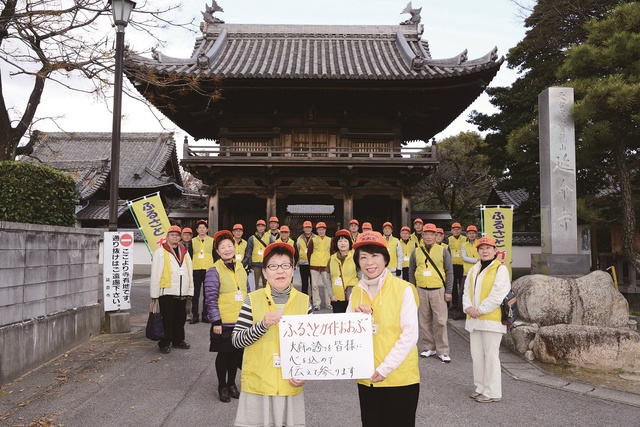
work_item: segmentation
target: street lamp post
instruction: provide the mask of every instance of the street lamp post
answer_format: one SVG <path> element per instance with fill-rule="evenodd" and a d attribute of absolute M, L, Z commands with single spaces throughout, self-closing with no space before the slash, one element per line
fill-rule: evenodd
<path fill-rule="evenodd" d="M 117 231 L 118 225 L 119 177 L 121 126 L 121 114 L 123 75 L 124 37 L 125 27 L 128 25 L 131 13 L 136 4 L 133 0 L 111 0 L 114 22 L 117 31 L 116 36 L 116 53 L 115 62 L 114 95 L 112 137 L 111 167 L 110 174 L 110 193 L 109 216 L 109 231 Z"/>

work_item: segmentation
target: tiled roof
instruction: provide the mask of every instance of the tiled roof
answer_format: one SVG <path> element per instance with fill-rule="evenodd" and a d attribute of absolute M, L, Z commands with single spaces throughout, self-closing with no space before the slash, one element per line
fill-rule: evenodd
<path fill-rule="evenodd" d="M 513 205 L 515 210 L 524 202 L 528 199 L 529 195 L 527 191 L 523 189 L 514 190 L 510 191 L 502 191 L 494 189 L 495 193 L 502 203 L 506 205 Z"/>
<path fill-rule="evenodd" d="M 76 214 L 76 218 L 78 221 L 95 220 L 109 220 L 109 205 L 110 201 L 106 200 L 91 200 L 88 205 L 83 208 Z M 129 209 L 125 201 L 119 201 L 117 217 L 119 217 Z"/>
<path fill-rule="evenodd" d="M 111 133 L 82 132 L 74 133 L 57 132 L 53 133 L 35 131 L 33 137 L 36 141 L 30 157 L 59 170 L 70 173 L 76 182 L 81 200 L 86 200 L 102 187 L 108 186 L 108 178 L 110 170 L 111 146 Z M 145 188 L 154 189 L 170 185 L 182 185 L 182 180 L 179 173 L 175 141 L 172 133 L 123 133 L 121 137 L 120 166 L 119 182 L 120 188 Z M 166 175 L 167 162 L 171 162 L 170 169 L 175 169 L 173 176 Z"/>
<path fill-rule="evenodd" d="M 243 79 L 323 79 L 346 80 L 421 80 L 470 75 L 481 71 L 499 68 L 504 58 L 498 59 L 495 48 L 480 58 L 468 61 L 466 50 L 451 58 L 443 59 L 431 59 L 428 43 L 420 38 L 422 34 L 422 25 L 337 26 L 323 25 L 263 25 L 206 23 L 202 24 L 203 36 L 197 39 L 191 57 L 182 59 L 169 57 L 156 51 L 153 59 L 130 55 L 128 61 L 155 68 L 159 73 Z"/>

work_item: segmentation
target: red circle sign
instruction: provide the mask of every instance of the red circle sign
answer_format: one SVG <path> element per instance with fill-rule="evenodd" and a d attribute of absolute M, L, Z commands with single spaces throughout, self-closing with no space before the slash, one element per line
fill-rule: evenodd
<path fill-rule="evenodd" d="M 120 238 L 120 244 L 125 247 L 127 247 L 133 244 L 133 238 L 131 234 L 123 234 Z"/>

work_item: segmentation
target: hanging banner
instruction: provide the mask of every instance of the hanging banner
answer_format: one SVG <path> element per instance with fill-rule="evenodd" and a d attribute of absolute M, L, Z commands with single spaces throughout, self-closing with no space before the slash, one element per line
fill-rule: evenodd
<path fill-rule="evenodd" d="M 512 276 L 512 257 L 513 221 L 513 206 L 497 207 L 491 207 L 481 206 L 483 218 L 483 227 L 484 235 L 491 237 L 495 240 L 498 252 L 497 256 L 508 268 L 510 279 Z"/>
<path fill-rule="evenodd" d="M 158 192 L 133 201 L 128 201 L 129 207 L 135 218 L 139 228 L 144 238 L 148 249 L 152 254 L 161 244 L 162 240 L 165 236 L 170 224 L 161 199 Z"/>
<path fill-rule="evenodd" d="M 325 380 L 348 379 L 363 379 L 370 378 L 374 372 L 372 329 L 372 315 L 361 313 L 341 313 L 343 314 L 299 315 L 283 316 L 279 322 L 280 348 L 280 364 L 283 378 Z"/>
<path fill-rule="evenodd" d="M 133 275 L 133 250 L 134 244 L 133 233 L 129 232 L 105 232 L 103 243 L 103 281 L 104 301 L 105 311 L 113 311 L 131 309 L 131 304 L 130 294 Z"/>

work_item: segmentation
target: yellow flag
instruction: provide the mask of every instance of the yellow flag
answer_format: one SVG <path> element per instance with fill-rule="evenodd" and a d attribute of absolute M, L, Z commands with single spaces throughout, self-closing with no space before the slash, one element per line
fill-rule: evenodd
<path fill-rule="evenodd" d="M 165 236 L 170 224 L 161 199 L 158 193 L 144 197 L 133 201 L 129 201 L 129 206 L 135 217 L 139 227 L 145 239 L 147 246 L 152 253 L 161 245 L 162 240 Z"/>
<path fill-rule="evenodd" d="M 484 235 L 491 237 L 495 240 L 498 252 L 497 256 L 508 268 L 510 279 L 512 276 L 512 248 L 513 226 L 513 207 L 482 207 L 483 217 L 483 223 Z"/>

